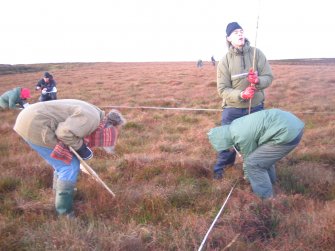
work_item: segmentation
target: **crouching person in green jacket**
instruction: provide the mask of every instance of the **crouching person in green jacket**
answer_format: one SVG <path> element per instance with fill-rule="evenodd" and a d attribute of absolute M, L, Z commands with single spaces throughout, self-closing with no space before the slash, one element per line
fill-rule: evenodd
<path fill-rule="evenodd" d="M 20 112 L 17 118 L 13 129 L 44 159 L 54 168 L 54 175 L 53 186 L 55 193 L 55 207 L 58 215 L 73 216 L 73 195 L 75 186 L 80 169 L 80 163 L 77 157 L 70 151 L 69 145 L 75 150 L 83 160 L 87 160 L 93 157 L 93 153 L 90 147 L 103 147 L 108 153 L 112 152 L 122 125 L 126 123 L 123 117 L 117 110 L 112 110 L 105 117 L 105 112 L 92 104 L 79 100 L 67 99 L 36 103 L 29 106 Z"/>
<path fill-rule="evenodd" d="M 7 91 L 0 96 L 0 108 L 5 109 L 22 109 L 28 106 L 27 99 L 30 98 L 30 90 L 27 88 L 16 87 L 11 90 Z"/>
<path fill-rule="evenodd" d="M 216 151 L 220 151 L 228 149 L 234 146 L 242 155 L 244 162 L 245 174 L 249 180 L 253 190 L 260 198 L 269 198 L 273 196 L 272 184 L 274 184 L 276 179 L 275 165 L 276 161 L 280 160 L 295 148 L 299 143 L 303 134 L 304 123 L 298 118 L 291 113 L 277 109 L 270 109 L 257 112 L 235 120 L 231 124 L 218 127 L 211 129 L 208 133 L 209 140 Z"/>

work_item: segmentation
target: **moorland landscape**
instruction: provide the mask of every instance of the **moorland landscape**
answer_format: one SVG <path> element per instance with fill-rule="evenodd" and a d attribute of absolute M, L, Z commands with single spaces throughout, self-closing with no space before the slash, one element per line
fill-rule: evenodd
<path fill-rule="evenodd" d="M 78 99 L 87 101 L 107 111 L 117 106 L 127 120 L 118 140 L 115 155 L 108 155 L 100 149 L 94 149 L 94 158 L 87 162 L 116 194 L 115 199 L 94 180 L 84 173 L 80 174 L 74 202 L 75 218 L 71 220 L 57 217 L 54 211 L 54 197 L 52 191 L 52 170 L 12 129 L 19 110 L 0 110 L 0 250 L 197 250 L 233 185 L 242 175 L 242 160 L 238 158 L 234 166 L 227 168 L 223 181 L 213 180 L 212 168 L 216 160 L 216 153 L 209 143 L 206 135 L 209 129 L 220 124 L 221 112 L 213 110 L 180 110 L 146 109 L 140 107 L 162 107 L 220 109 L 221 101 L 216 89 L 216 69 L 208 62 L 198 69 L 195 62 L 107 63 L 68 63 L 21 65 L 0 65 L 0 94 L 17 86 L 30 88 L 32 95 L 30 103 L 37 102 L 39 93 L 33 89 L 46 70 L 52 73 L 57 83 L 59 99 Z M 270 61 L 275 78 L 272 84 L 266 91 L 266 108 L 278 108 L 292 112 L 305 122 L 305 132 L 301 142 L 295 150 L 277 164 L 278 181 L 275 186 L 276 196 L 274 200 L 261 200 L 253 194 L 249 184 L 242 181 L 237 184 L 222 214 L 207 239 L 204 250 L 294 250 L 298 251 L 334 250 L 335 242 L 335 59 L 302 59 Z"/>

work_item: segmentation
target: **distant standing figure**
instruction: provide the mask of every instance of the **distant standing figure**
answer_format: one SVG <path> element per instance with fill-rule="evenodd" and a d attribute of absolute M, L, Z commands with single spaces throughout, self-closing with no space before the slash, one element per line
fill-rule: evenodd
<path fill-rule="evenodd" d="M 39 90 L 41 91 L 41 95 L 39 99 L 39 101 L 44 102 L 42 101 L 56 100 L 57 98 L 57 93 L 56 82 L 53 77 L 49 72 L 45 72 L 43 78 L 39 80 L 37 84 L 36 85 L 35 90 Z"/>
<path fill-rule="evenodd" d="M 197 67 L 200 68 L 203 66 L 203 62 L 200 58 L 197 62 Z"/>
<path fill-rule="evenodd" d="M 211 58 L 212 65 L 215 66 L 216 64 L 216 62 L 213 55 Z"/>
<path fill-rule="evenodd" d="M 256 112 L 251 114 L 234 120 L 231 124 L 218 127 L 211 129 L 208 134 L 210 142 L 214 148 L 218 151 L 226 150 L 234 146 L 242 154 L 248 179 L 254 192 L 261 198 L 269 198 L 273 196 L 272 184 L 276 182 L 276 176 L 275 163 L 281 159 L 294 149 L 299 143 L 303 134 L 304 124 L 301 120 L 291 113 L 277 109 L 269 109 Z"/>
<path fill-rule="evenodd" d="M 46 102 L 40 102 L 30 105 L 19 114 L 14 125 L 14 129 L 29 145 L 34 150 L 53 167 L 54 171 L 53 188 L 55 192 L 55 206 L 57 214 L 72 217 L 73 215 L 73 195 L 75 186 L 80 169 L 80 163 L 77 157 L 69 150 L 68 146 L 71 146 L 80 156 L 83 160 L 87 160 L 93 157 L 93 153 L 90 147 L 103 147 L 107 153 L 112 153 L 122 126 L 125 122 L 123 116 L 117 110 L 111 110 L 105 117 L 105 112 L 91 104 L 80 100 L 70 99 L 63 99 L 61 100 L 53 100 Z"/>
<path fill-rule="evenodd" d="M 30 98 L 30 90 L 26 88 L 17 87 L 13 89 L 6 92 L 0 96 L 0 108 L 4 109 L 8 108 L 10 109 L 21 108 L 21 109 L 29 105 L 27 101 L 28 98 Z"/>
<path fill-rule="evenodd" d="M 268 62 L 264 54 L 257 48 L 250 46 L 250 42 L 245 38 L 243 28 L 236 22 L 230 22 L 226 28 L 226 39 L 228 51 L 218 64 L 217 69 L 217 90 L 219 95 L 222 99 L 222 125 L 230 124 L 233 120 L 249 114 L 249 105 L 251 102 L 250 113 L 263 110 L 265 95 L 264 90 L 272 84 L 273 76 L 272 71 Z M 224 167 L 234 164 L 236 155 L 235 151 L 227 149 L 219 152 L 216 163 L 213 169 L 215 179 L 223 179 Z M 254 56 L 255 51 L 255 69 L 252 69 Z"/>

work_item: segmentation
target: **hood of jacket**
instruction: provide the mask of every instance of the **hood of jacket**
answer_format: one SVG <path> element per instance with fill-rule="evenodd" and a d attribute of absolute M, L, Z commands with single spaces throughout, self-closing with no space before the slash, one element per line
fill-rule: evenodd
<path fill-rule="evenodd" d="M 226 150 L 232 147 L 234 144 L 232 139 L 230 130 L 229 125 L 223 125 L 225 126 L 221 126 L 213 128 L 207 133 L 209 140 L 211 144 L 216 151 L 219 151 Z"/>

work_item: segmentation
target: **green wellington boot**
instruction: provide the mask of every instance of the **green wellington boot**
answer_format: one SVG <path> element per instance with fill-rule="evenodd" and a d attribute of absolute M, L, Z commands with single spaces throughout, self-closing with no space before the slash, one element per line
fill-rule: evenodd
<path fill-rule="evenodd" d="M 56 171 L 54 171 L 53 178 L 52 190 L 54 195 L 56 194 L 56 189 L 57 185 L 58 175 Z"/>
<path fill-rule="evenodd" d="M 56 187 L 56 191 L 55 206 L 57 214 L 60 216 L 62 215 L 71 217 L 74 215 L 73 210 L 73 204 L 74 190 L 75 184 L 71 182 L 67 181 L 58 180 L 57 183 Z"/>

